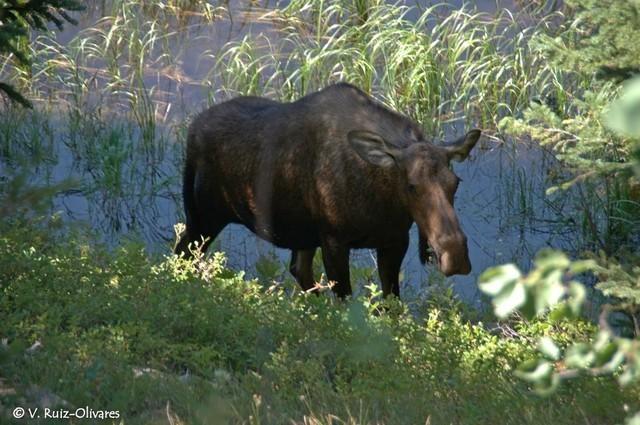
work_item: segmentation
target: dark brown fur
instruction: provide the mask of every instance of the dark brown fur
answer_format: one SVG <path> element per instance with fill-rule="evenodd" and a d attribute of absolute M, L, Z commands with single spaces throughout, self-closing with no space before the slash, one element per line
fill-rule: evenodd
<path fill-rule="evenodd" d="M 349 278 L 349 250 L 353 248 L 377 248 L 379 271 L 385 295 L 391 293 L 399 295 L 398 275 L 408 244 L 408 231 L 414 220 L 418 224 L 422 251 L 430 244 L 437 255 L 441 269 L 447 274 L 468 273 L 470 268 L 465 237 L 460 228 L 452 204 L 458 180 L 448 167 L 450 159 L 464 160 L 479 137 L 479 131 L 474 130 L 449 146 L 439 147 L 425 141 L 419 126 L 407 118 L 387 109 L 353 86 L 341 82 L 288 104 L 255 97 L 240 97 L 214 106 L 200 114 L 189 127 L 183 187 L 187 227 L 176 247 L 175 252 L 189 255 L 189 244 L 205 237 L 210 243 L 228 223 L 241 223 L 258 235 L 280 247 L 292 250 L 291 271 L 305 290 L 314 286 L 311 263 L 316 248 L 321 246 L 328 279 L 336 282 L 334 289 L 341 298 L 351 293 Z"/>

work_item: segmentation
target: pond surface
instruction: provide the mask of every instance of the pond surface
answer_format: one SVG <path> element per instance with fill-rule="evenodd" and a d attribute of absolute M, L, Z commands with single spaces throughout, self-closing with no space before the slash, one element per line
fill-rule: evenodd
<path fill-rule="evenodd" d="M 151 251 L 169 254 L 173 241 L 173 225 L 183 217 L 180 184 L 183 153 L 182 140 L 175 135 L 184 134 L 184 123 L 212 100 L 217 100 L 217 80 L 208 80 L 208 70 L 215 55 L 227 42 L 241 39 L 249 34 L 263 34 L 275 37 L 272 26 L 256 19 L 256 12 L 270 8 L 269 4 L 231 2 L 217 11 L 221 17 L 206 25 L 195 23 L 175 27 L 181 33 L 168 48 L 172 55 L 172 67 L 157 67 L 150 61 L 144 74 L 145 87 L 153 87 L 155 126 L 152 130 L 161 143 L 153 148 L 128 147 L 127 143 L 144 137 L 138 127 L 127 122 L 101 124 L 93 128 L 77 127 L 83 120 L 73 120 L 65 115 L 58 116 L 53 112 L 40 118 L 38 138 L 50 141 L 44 149 L 44 160 L 38 164 L 32 176 L 32 181 L 52 183 L 71 177 L 82 183 L 76 189 L 68 190 L 55 198 L 54 211 L 61 211 L 67 220 L 86 222 L 108 242 L 113 243 L 131 236 L 142 238 Z M 456 197 L 456 207 L 463 229 L 467 235 L 473 271 L 469 276 L 456 276 L 449 279 L 459 294 L 469 301 L 478 299 L 477 276 L 489 266 L 515 261 L 525 268 L 539 249 L 549 246 L 571 249 L 578 242 L 563 224 L 572 213 L 569 201 L 545 197 L 545 189 L 550 185 L 546 178 L 558 168 L 553 156 L 534 143 L 523 141 L 500 142 L 496 139 L 485 137 L 466 162 L 454 165 L 454 170 L 463 179 Z M 258 239 L 240 225 L 227 226 L 214 245 L 227 253 L 229 266 L 245 270 L 250 276 L 255 275 L 255 264 L 258 258 L 273 256 L 283 261 L 283 274 L 290 254 Z M 419 290 L 433 272 L 419 264 L 415 226 L 411 232 L 411 245 L 403 265 L 403 284 Z M 108 22 L 96 23 L 109 9 L 104 2 L 79 16 L 80 26 L 68 28 L 56 37 L 63 46 L 92 28 L 108 26 Z M 478 1 L 477 10 L 492 14 L 504 7 L 514 9 L 517 2 Z M 367 250 L 353 252 L 351 264 L 363 267 L 373 267 L 375 254 Z M 466 131 L 461 125 L 445 125 L 445 138 L 457 137 Z M 7 170 L 15 166 L 5 157 L 1 157 L 0 165 Z M 418 9 L 428 7 L 431 2 L 416 2 Z M 96 71 L 96 85 L 104 84 Z M 91 137 L 92 143 L 83 143 L 82 137 Z M 180 45 L 175 40 L 189 40 Z M 462 3 L 451 1 L 456 8 Z M 211 51 L 211 57 L 202 54 Z"/>

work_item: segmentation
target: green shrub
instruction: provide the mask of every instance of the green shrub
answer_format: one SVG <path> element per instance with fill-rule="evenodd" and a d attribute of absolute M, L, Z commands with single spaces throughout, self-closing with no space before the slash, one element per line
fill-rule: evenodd
<path fill-rule="evenodd" d="M 74 406 L 120 410 L 124 423 L 152 423 L 160 415 L 189 423 L 211 423 L 212 418 L 227 423 L 281 423 L 305 420 L 330 423 L 332 415 L 350 423 L 492 423 L 575 423 L 585 416 L 605 424 L 625 417 L 620 402 L 612 406 L 612 398 L 635 405 L 634 393 L 622 393 L 614 382 L 605 378 L 569 387 L 552 400 L 537 398 L 526 384 L 513 376 L 513 367 L 535 352 L 535 336 L 543 334 L 559 339 L 588 338 L 594 329 L 585 325 L 512 322 L 513 332 L 509 334 L 464 320 L 456 306 L 447 301 L 441 310 L 434 302 L 425 318 L 415 317 L 400 300 L 373 301 L 374 293 L 348 302 L 338 302 L 326 295 L 318 296 L 242 279 L 242 275 L 225 269 L 222 254 L 195 263 L 172 257 L 157 259 L 148 256 L 139 244 L 127 244 L 110 252 L 81 233 L 64 229 L 66 233 L 24 223 L 4 224 L 0 238 L 0 338 L 6 341 L 1 350 L 1 377 L 17 394 L 0 396 L 4 406 L 34 403 L 33 388 L 46 389 Z M 38 341 L 41 347 L 26 350 Z"/>

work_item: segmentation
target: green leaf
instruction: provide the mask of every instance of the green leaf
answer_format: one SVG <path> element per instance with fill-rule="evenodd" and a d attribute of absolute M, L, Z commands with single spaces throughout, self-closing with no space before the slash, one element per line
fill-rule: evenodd
<path fill-rule="evenodd" d="M 548 358 L 552 360 L 558 360 L 561 354 L 561 350 L 550 337 L 546 337 L 546 336 L 539 339 L 538 344 L 538 348 L 540 352 Z"/>
<path fill-rule="evenodd" d="M 597 263 L 593 260 L 578 260 L 571 263 L 569 267 L 569 271 L 574 274 L 580 274 L 589 271 L 593 270 L 597 267 Z"/>
<path fill-rule="evenodd" d="M 551 311 L 548 316 L 551 322 L 557 322 L 569 317 L 573 317 L 573 313 L 571 309 L 567 303 L 561 303 L 554 307 Z"/>
<path fill-rule="evenodd" d="M 623 362 L 625 357 L 623 352 L 616 343 L 612 342 L 613 343 L 608 344 L 603 351 L 597 353 L 596 358 L 596 365 L 600 366 L 605 370 L 610 372 L 614 372 Z"/>
<path fill-rule="evenodd" d="M 552 374 L 554 370 L 553 365 L 549 362 L 536 359 L 532 361 L 531 360 L 524 363 L 515 371 L 516 376 L 520 378 L 529 382 L 536 383 L 549 378 Z"/>
<path fill-rule="evenodd" d="M 637 380 L 637 371 L 632 368 L 626 368 L 623 372 L 618 379 L 619 383 L 624 386 L 631 384 Z"/>
<path fill-rule="evenodd" d="M 564 295 L 565 294 L 565 290 L 564 286 L 558 278 L 555 272 L 553 275 L 548 278 L 544 284 L 536 286 L 533 289 L 535 301 L 536 314 L 541 314 L 549 308 L 551 308 L 558 304 Z"/>
<path fill-rule="evenodd" d="M 594 364 L 595 356 L 590 346 L 584 343 L 577 343 L 572 346 L 568 349 L 566 354 L 565 361 L 566 365 L 570 368 L 581 369 L 585 369 L 590 367 Z"/>
<path fill-rule="evenodd" d="M 623 90 L 623 95 L 611 104 L 609 111 L 606 116 L 606 124 L 612 130 L 623 136 L 632 137 L 636 137 L 640 135 L 640 77 L 636 77 L 625 84 Z"/>
<path fill-rule="evenodd" d="M 554 393 L 560 382 L 560 378 L 557 374 L 553 373 L 546 377 L 536 382 L 534 386 L 536 393 L 541 396 L 548 396 Z"/>
<path fill-rule="evenodd" d="M 580 283 L 576 281 L 569 282 L 568 297 L 567 303 L 572 312 L 575 317 L 579 316 L 584 302 L 586 298 L 586 290 L 584 286 Z"/>
<path fill-rule="evenodd" d="M 501 266 L 490 268 L 481 274 L 479 278 L 479 286 L 482 291 L 488 295 L 494 297 L 496 296 L 504 290 L 506 286 L 517 280 L 521 277 L 521 273 L 517 267 L 513 264 L 507 264 Z"/>
<path fill-rule="evenodd" d="M 494 298 L 494 311 L 497 317 L 501 318 L 505 318 L 520 307 L 526 303 L 526 292 L 523 284 L 518 281 L 513 281 L 504 287 L 503 291 Z"/>
<path fill-rule="evenodd" d="M 564 268 L 569 266 L 570 261 L 564 252 L 557 250 L 549 248 L 542 248 L 536 255 L 534 259 L 534 264 L 539 268 Z"/>
<path fill-rule="evenodd" d="M 633 417 L 629 418 L 625 421 L 625 425 L 640 425 L 640 412 L 637 412 Z"/>
<path fill-rule="evenodd" d="M 570 265 L 570 261 L 566 255 L 561 251 L 550 249 L 541 249 L 537 254 L 535 258 L 534 263 L 538 268 L 559 268 L 563 269 L 568 267 Z"/>

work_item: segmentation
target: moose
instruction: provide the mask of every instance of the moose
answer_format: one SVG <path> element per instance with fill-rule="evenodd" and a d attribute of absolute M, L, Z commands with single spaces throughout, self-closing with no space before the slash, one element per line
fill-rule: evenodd
<path fill-rule="evenodd" d="M 327 279 L 334 282 L 333 291 L 341 299 L 351 294 L 349 263 L 350 249 L 376 248 L 378 270 L 384 295 L 399 295 L 399 271 L 408 247 L 410 228 L 415 221 L 419 231 L 420 261 L 425 264 L 431 247 L 439 268 L 445 275 L 468 274 L 471 269 L 466 239 L 454 210 L 454 196 L 460 180 L 450 169 L 450 161 L 465 160 L 481 135 L 476 128 L 453 142 L 438 145 L 426 140 L 418 124 L 406 117 L 387 108 L 356 87 L 346 83 L 338 83 L 289 103 L 283 103 L 259 97 L 242 96 L 213 106 L 195 117 L 188 130 L 183 185 L 186 228 L 175 247 L 175 253 L 189 257 L 194 242 L 204 241 L 194 249 L 205 250 L 228 223 L 240 223 L 257 235 L 279 247 L 291 250 L 290 271 L 304 291 L 315 287 L 311 264 L 316 250 L 320 246 Z"/>

